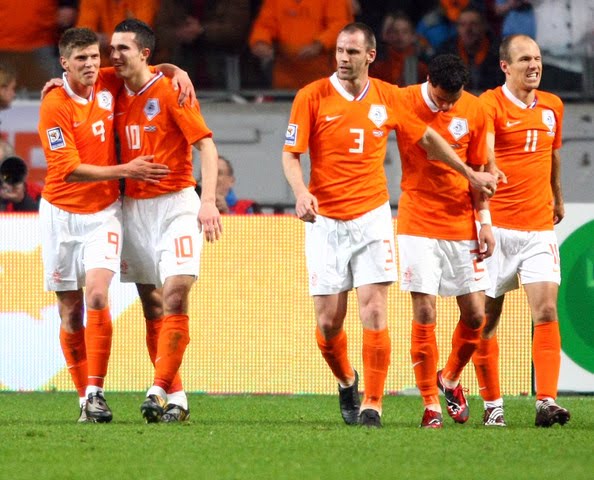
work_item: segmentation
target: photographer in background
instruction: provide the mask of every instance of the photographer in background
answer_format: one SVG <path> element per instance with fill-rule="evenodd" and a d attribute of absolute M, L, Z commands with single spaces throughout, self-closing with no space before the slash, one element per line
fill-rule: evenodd
<path fill-rule="evenodd" d="M 26 181 L 28 171 L 25 163 L 20 157 L 12 156 L 5 159 L 0 165 L 0 212 L 34 212 L 38 211 L 42 187 L 36 184 Z"/>

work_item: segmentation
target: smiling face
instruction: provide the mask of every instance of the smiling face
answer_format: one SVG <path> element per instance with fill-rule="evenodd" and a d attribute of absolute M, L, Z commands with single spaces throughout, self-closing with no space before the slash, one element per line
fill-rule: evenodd
<path fill-rule="evenodd" d="M 111 62 L 115 69 L 117 75 L 122 78 L 127 79 L 136 75 L 146 67 L 148 61 L 149 49 L 141 49 L 135 40 L 136 34 L 131 32 L 115 32 L 112 37 L 110 52 L 110 56 Z"/>
<path fill-rule="evenodd" d="M 506 82 L 509 88 L 513 91 L 524 91 L 529 92 L 537 88 L 540 83 L 542 72 L 542 60 L 540 50 L 536 42 L 528 37 L 521 36 L 513 39 L 509 46 L 509 51 L 508 60 L 500 60 L 501 67 L 506 76 Z"/>
<path fill-rule="evenodd" d="M 100 66 L 100 53 L 98 44 L 93 44 L 88 46 L 79 48 L 73 48 L 68 56 L 60 58 L 61 64 L 64 69 L 67 73 L 68 82 L 73 90 L 78 94 L 82 96 L 87 96 L 80 93 L 90 91 L 97 79 Z"/>

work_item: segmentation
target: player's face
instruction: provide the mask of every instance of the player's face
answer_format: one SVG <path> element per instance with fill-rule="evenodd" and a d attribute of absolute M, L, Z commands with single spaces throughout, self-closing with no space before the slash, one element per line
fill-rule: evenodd
<path fill-rule="evenodd" d="M 433 86 L 429 80 L 428 85 L 428 93 L 430 98 L 440 111 L 445 112 L 451 110 L 457 101 L 461 97 L 463 90 L 463 88 L 456 92 L 449 92 L 445 90 L 439 86 Z"/>
<path fill-rule="evenodd" d="M 0 110 L 9 108 L 15 97 L 16 93 L 16 80 L 12 80 L 5 85 L 0 86 Z"/>
<path fill-rule="evenodd" d="M 360 31 L 356 31 L 352 33 L 342 32 L 338 35 L 336 50 L 337 72 L 339 79 L 350 81 L 365 78 L 367 75 L 369 66 L 375 57 L 375 50 L 367 50 L 364 34 Z"/>
<path fill-rule="evenodd" d="M 136 34 L 131 32 L 115 32 L 112 36 L 110 51 L 110 60 L 115 69 L 117 75 L 123 78 L 129 78 L 141 71 L 146 66 L 148 59 L 148 49 L 140 49 L 135 40 Z"/>
<path fill-rule="evenodd" d="M 506 75 L 506 81 L 510 88 L 530 91 L 539 87 L 542 73 L 542 60 L 540 50 L 536 42 L 528 38 L 520 37 L 513 40 L 510 46 L 510 62 L 502 61 L 500 66 Z"/>
<path fill-rule="evenodd" d="M 98 44 L 94 44 L 86 47 L 78 48 L 73 49 L 69 57 L 61 57 L 61 62 L 62 66 L 67 73 L 69 82 L 76 91 L 76 86 L 85 87 L 90 87 L 94 85 L 97 79 L 100 66 L 100 53 Z"/>

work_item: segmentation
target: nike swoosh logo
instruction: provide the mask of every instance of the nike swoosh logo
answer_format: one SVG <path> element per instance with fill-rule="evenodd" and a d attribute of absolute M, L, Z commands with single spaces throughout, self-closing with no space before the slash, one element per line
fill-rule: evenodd
<path fill-rule="evenodd" d="M 521 121 L 517 121 L 511 122 L 512 121 L 507 121 L 506 126 L 509 127 L 516 125 L 521 123 Z"/>
<path fill-rule="evenodd" d="M 334 116 L 326 116 L 326 121 L 329 122 L 341 117 L 343 115 L 338 115 Z"/>
<path fill-rule="evenodd" d="M 189 260 L 179 261 L 175 262 L 178 264 L 176 265 L 182 265 L 187 263 L 192 259 L 187 259 Z"/>
<path fill-rule="evenodd" d="M 84 122 L 74 122 L 73 124 L 73 128 L 76 128 L 82 124 Z"/>
<path fill-rule="evenodd" d="M 120 258 L 117 256 L 105 256 L 105 259 L 108 260 L 114 260 Z"/>
<path fill-rule="evenodd" d="M 416 368 L 416 366 L 421 364 L 422 363 L 424 362 L 422 361 L 417 361 L 419 362 L 416 362 L 413 364 L 412 365 L 413 370 L 415 366 Z"/>

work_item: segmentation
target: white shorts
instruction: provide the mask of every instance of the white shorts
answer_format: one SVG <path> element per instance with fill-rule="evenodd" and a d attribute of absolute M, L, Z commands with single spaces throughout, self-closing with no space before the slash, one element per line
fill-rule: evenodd
<path fill-rule="evenodd" d="M 395 244 L 390 205 L 387 203 L 353 220 L 343 221 L 329 218 L 318 215 L 315 223 L 306 223 L 305 240 L 306 259 L 309 276 L 309 295 L 328 295 L 350 290 L 359 286 L 378 283 L 390 283 L 397 280 L 397 272 L 395 262 Z"/>
<path fill-rule="evenodd" d="M 477 258 L 478 244 L 477 240 L 468 240 L 456 241 L 436 239 L 409 235 L 398 235 L 400 278 L 400 290 L 442 296 L 459 296 L 474 292 L 486 290 L 491 284 L 484 263 Z"/>
<path fill-rule="evenodd" d="M 560 258 L 556 235 L 554 231 L 520 231 L 497 227 L 493 227 L 493 232 L 496 242 L 496 246 L 493 255 L 486 260 L 487 269 L 491 279 L 492 286 L 486 291 L 487 297 L 496 298 L 519 287 L 519 280 L 522 285 L 539 282 L 552 282 L 559 285 L 561 281 L 560 268 Z"/>
<path fill-rule="evenodd" d="M 198 276 L 203 238 L 198 226 L 198 214 L 200 207 L 200 200 L 193 187 L 189 187 L 180 191 L 148 199 L 124 198 L 123 209 L 124 239 L 122 252 L 121 281 L 128 283 L 152 284 L 160 288 L 168 277 L 178 275 Z"/>
<path fill-rule="evenodd" d="M 122 233 L 121 214 L 121 204 L 119 200 L 101 211 L 93 214 L 79 214 L 63 211 L 41 198 L 39 214 L 41 228 L 42 254 L 44 269 L 44 280 L 46 291 L 75 291 L 85 286 L 86 272 L 92 269 L 103 268 L 119 273 Z"/>

